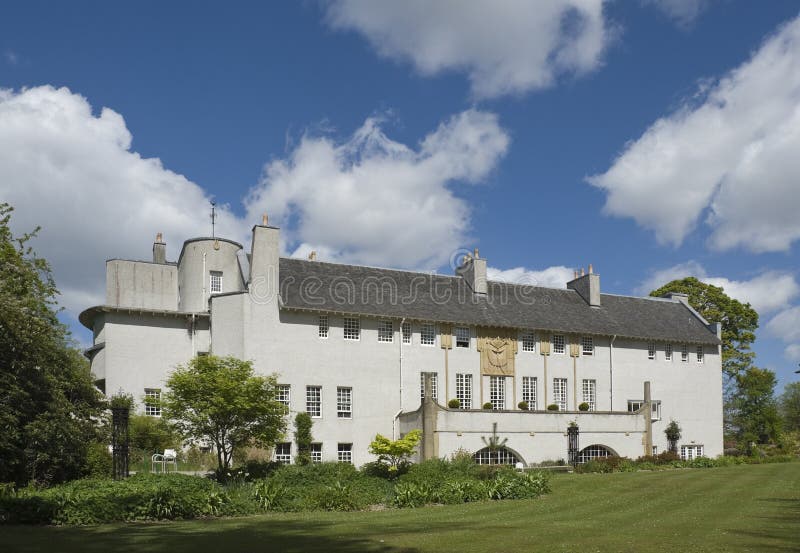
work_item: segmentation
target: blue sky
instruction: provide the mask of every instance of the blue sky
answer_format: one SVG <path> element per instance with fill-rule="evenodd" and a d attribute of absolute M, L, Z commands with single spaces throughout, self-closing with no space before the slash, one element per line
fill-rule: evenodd
<path fill-rule="evenodd" d="M 17 229 L 43 226 L 36 248 L 52 262 L 66 309 L 64 317 L 84 344 L 91 337 L 75 321 L 76 313 L 103 298 L 103 260 L 110 257 L 148 258 L 154 233 L 164 232 L 173 258 L 184 238 L 209 232 L 207 200 L 212 197 L 221 205 L 220 227 L 225 234 L 243 241 L 263 210 L 284 229 L 286 254 L 302 255 L 315 248 L 326 259 L 450 272 L 447 260 L 456 249 L 479 247 L 498 277 L 559 286 L 575 269 L 593 263 L 605 292 L 633 295 L 679 276 L 698 275 L 759 308 L 758 364 L 776 370 L 782 383 L 792 381 L 800 356 L 800 288 L 797 281 L 800 193 L 797 153 L 800 143 L 800 27 L 798 3 L 695 0 L 513 2 L 363 3 L 343 0 L 334 2 L 235 3 L 181 2 L 99 3 L 5 2 L 0 27 L 0 199 L 14 204 Z"/>

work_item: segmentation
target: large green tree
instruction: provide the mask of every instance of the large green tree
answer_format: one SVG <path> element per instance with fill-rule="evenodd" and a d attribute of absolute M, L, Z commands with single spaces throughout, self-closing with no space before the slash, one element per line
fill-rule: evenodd
<path fill-rule="evenodd" d="M 752 367 L 755 355 L 751 348 L 759 320 L 758 313 L 747 303 L 743 303 L 728 296 L 721 287 L 703 283 L 693 276 L 673 281 L 651 292 L 651 296 L 660 297 L 669 292 L 688 294 L 690 306 L 709 322 L 720 322 L 722 327 L 722 370 L 729 382 Z"/>
<path fill-rule="evenodd" d="M 781 422 L 774 396 L 774 389 L 777 382 L 775 373 L 767 369 L 752 367 L 737 376 L 737 395 L 732 399 L 733 409 L 733 421 L 739 441 L 748 451 L 750 443 L 765 443 L 777 441 L 781 428 Z"/>
<path fill-rule="evenodd" d="M 40 484 L 50 484 L 81 476 L 85 470 L 88 446 L 98 437 L 97 424 L 104 405 L 100 392 L 94 387 L 87 361 L 77 350 L 67 330 L 57 319 L 56 297 L 58 293 L 48 262 L 37 256 L 28 244 L 37 231 L 15 237 L 10 228 L 12 209 L 8 204 L 0 204 L 0 429 L 0 482 L 26 483 L 32 480 Z"/>
<path fill-rule="evenodd" d="M 800 382 L 793 382 L 784 386 L 784 390 L 779 399 L 779 410 L 783 420 L 784 428 L 789 431 L 800 431 Z"/>
<path fill-rule="evenodd" d="M 286 407 L 276 400 L 276 376 L 256 376 L 251 363 L 231 357 L 208 356 L 196 356 L 187 364 L 176 368 L 166 381 L 167 389 L 162 398 L 163 416 L 172 420 L 179 431 L 188 439 L 212 441 L 217 453 L 219 474 L 223 474 L 230 465 L 234 449 L 250 445 L 267 448 L 272 447 L 283 435 L 286 429 Z"/>

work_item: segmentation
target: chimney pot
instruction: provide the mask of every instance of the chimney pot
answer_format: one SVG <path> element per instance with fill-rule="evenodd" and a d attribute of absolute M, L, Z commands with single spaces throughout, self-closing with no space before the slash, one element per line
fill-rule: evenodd
<path fill-rule="evenodd" d="M 478 248 L 474 248 L 474 257 L 475 259 L 479 259 L 479 250 Z"/>
<path fill-rule="evenodd" d="M 585 272 L 584 268 L 581 268 L 580 275 L 581 276 L 585 276 Z"/>
<path fill-rule="evenodd" d="M 311 251 L 308 256 L 308 259 L 312 261 L 316 260 L 316 255 L 317 255 L 316 251 Z"/>
<path fill-rule="evenodd" d="M 588 272 L 589 274 L 593 274 L 593 267 L 591 263 L 590 263 L 588 267 Z"/>
<path fill-rule="evenodd" d="M 156 239 L 153 245 L 152 254 L 153 252 L 153 263 L 162 264 L 166 264 L 166 245 L 163 241 L 162 233 L 157 233 Z"/>
<path fill-rule="evenodd" d="M 156 236 L 156 240 L 154 240 L 158 243 L 162 243 L 163 241 L 162 234 L 160 231 Z"/>
<path fill-rule="evenodd" d="M 263 226 L 267 226 L 268 224 L 268 218 L 267 213 L 263 213 L 262 216 L 262 224 Z"/>

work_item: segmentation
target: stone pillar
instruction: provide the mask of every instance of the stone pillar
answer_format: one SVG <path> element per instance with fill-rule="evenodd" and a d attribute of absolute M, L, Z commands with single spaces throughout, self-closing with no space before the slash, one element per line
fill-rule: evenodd
<path fill-rule="evenodd" d="M 437 415 L 438 408 L 432 397 L 433 377 L 432 373 L 425 373 L 423 381 L 424 383 L 424 396 L 422 404 L 422 429 L 423 435 L 420 454 L 422 460 L 426 460 L 438 457 L 438 446 L 435 433 L 436 429 Z"/>

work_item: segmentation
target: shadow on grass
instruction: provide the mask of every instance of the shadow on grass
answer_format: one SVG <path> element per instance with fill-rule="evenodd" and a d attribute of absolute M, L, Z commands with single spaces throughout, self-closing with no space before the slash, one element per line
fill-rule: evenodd
<path fill-rule="evenodd" d="M 37 528 L 20 526 L 4 527 L 0 535 L 0 550 L 17 553 L 51 552 L 66 553 L 154 553 L 158 552 L 181 553 L 213 552 L 222 551 L 234 553 L 277 552 L 285 553 L 318 552 L 371 553 L 416 553 L 417 549 L 392 547 L 381 543 L 379 539 L 371 539 L 339 532 L 335 523 L 304 520 L 300 518 L 292 520 L 274 520 L 268 517 L 248 517 L 239 519 L 225 519 L 155 523 L 138 523 L 89 527 Z"/>
<path fill-rule="evenodd" d="M 794 498 L 761 498 L 754 500 L 768 504 L 772 512 L 766 515 L 755 517 L 759 523 L 755 525 L 747 525 L 752 529 L 733 529 L 730 533 L 752 539 L 759 551 L 792 552 L 800 552 L 800 499 Z"/>

